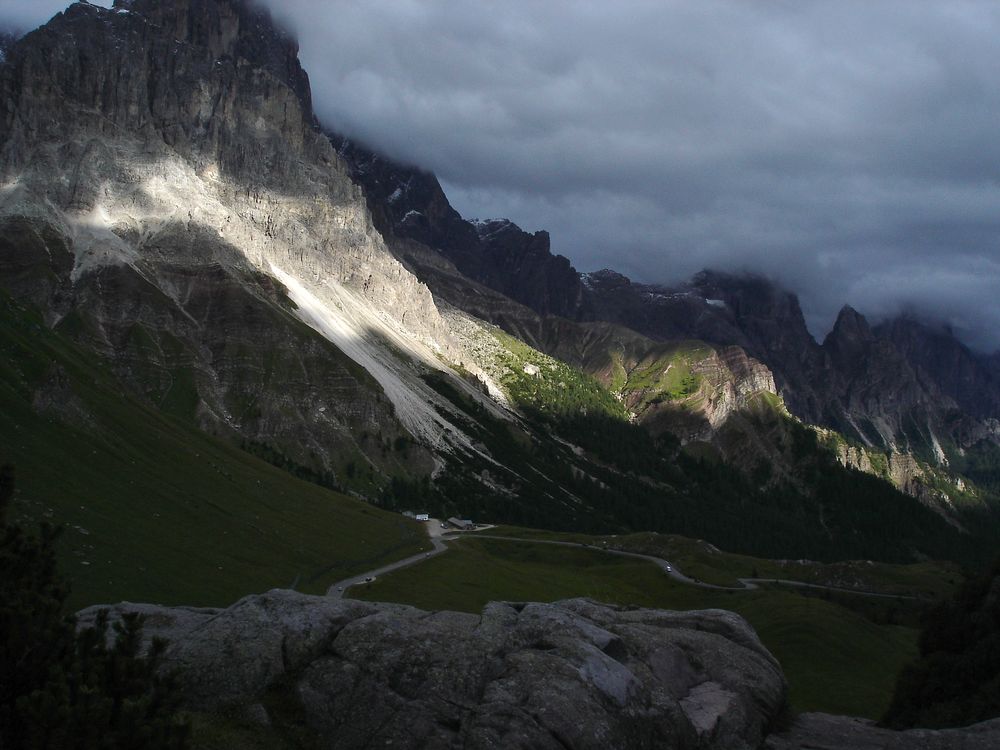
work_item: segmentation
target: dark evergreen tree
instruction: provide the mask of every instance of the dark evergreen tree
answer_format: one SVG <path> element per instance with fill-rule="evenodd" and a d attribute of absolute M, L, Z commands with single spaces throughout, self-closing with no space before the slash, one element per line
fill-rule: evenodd
<path fill-rule="evenodd" d="M 925 727 L 936 728 L 962 726 L 1000 716 L 1000 560 L 990 571 L 966 581 L 953 600 L 937 607 L 926 616 L 920 638 L 920 658 L 903 671 L 898 679 L 893 699 L 883 722 L 894 728 Z"/>
<path fill-rule="evenodd" d="M 109 645 L 107 612 L 101 612 L 94 626 L 77 631 L 75 620 L 62 612 L 68 591 L 56 570 L 55 545 L 59 530 L 44 524 L 37 536 L 29 534 L 9 518 L 14 487 L 13 472 L 9 466 L 0 467 L 0 750 L 75 748 L 82 750 L 124 748 L 180 749 L 186 747 L 189 728 L 178 718 L 179 694 L 172 677 L 159 673 L 165 642 L 155 640 L 144 655 L 141 617 L 131 615 L 113 626 L 114 641 Z"/>

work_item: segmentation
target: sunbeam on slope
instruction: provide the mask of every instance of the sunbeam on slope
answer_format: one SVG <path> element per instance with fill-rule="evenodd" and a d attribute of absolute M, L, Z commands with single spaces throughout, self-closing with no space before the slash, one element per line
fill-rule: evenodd
<path fill-rule="evenodd" d="M 289 296 L 298 307 L 299 317 L 333 343 L 344 353 L 368 371 L 381 386 L 395 407 L 400 421 L 418 439 L 436 449 L 446 449 L 450 446 L 476 450 L 469 438 L 450 422 L 441 416 L 433 405 L 439 401 L 435 393 L 420 381 L 413 367 L 397 358 L 384 346 L 372 340 L 376 335 L 392 340 L 399 338 L 399 334 L 389 328 L 363 297 L 352 292 L 332 279 L 326 279 L 318 289 L 329 301 L 323 302 L 297 279 L 271 263 L 270 271 L 287 288 Z"/>

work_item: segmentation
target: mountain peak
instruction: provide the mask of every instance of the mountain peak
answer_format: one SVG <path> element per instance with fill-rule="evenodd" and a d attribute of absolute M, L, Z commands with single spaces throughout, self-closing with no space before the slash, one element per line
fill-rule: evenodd
<path fill-rule="evenodd" d="M 845 304 L 840 311 L 830 336 L 842 337 L 846 336 L 859 340 L 865 340 L 874 337 L 871 328 L 866 318 L 850 305 Z"/>
<path fill-rule="evenodd" d="M 858 361 L 864 358 L 863 352 L 868 351 L 871 343 L 876 338 L 865 317 L 849 305 L 844 305 L 839 312 L 834 326 L 823 342 L 822 347 L 830 354 L 841 369 L 850 369 Z"/>
<path fill-rule="evenodd" d="M 207 48 L 216 59 L 226 58 L 243 59 L 269 72 L 287 85 L 295 92 L 307 113 L 312 113 L 309 79 L 298 60 L 298 42 L 291 33 L 276 22 L 267 7 L 245 0 L 119 0 L 115 0 L 113 10 L 138 14 L 155 24 L 165 27 L 176 40 Z"/>
<path fill-rule="evenodd" d="M 292 190 L 305 178 L 297 165 L 300 161 L 330 163 L 333 155 L 328 142 L 319 132 L 312 110 L 308 77 L 299 63 L 297 41 L 274 21 L 266 9 L 246 0 L 119 0 L 111 9 L 78 2 L 14 44 L 0 73 L 0 167 L 19 171 L 32 157 L 33 145 L 76 138 L 83 142 L 111 142 L 123 133 L 140 134 L 146 144 L 161 141 L 168 149 L 250 184 Z"/>

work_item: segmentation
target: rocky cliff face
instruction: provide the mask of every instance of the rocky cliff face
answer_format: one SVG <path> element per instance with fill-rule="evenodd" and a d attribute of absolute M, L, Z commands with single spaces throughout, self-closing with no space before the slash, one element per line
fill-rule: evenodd
<path fill-rule="evenodd" d="M 434 174 L 396 163 L 338 135 L 330 136 L 348 165 L 352 175 L 364 188 L 373 215 L 381 220 L 379 228 L 389 238 L 413 241 L 442 254 L 462 275 L 542 314 L 574 318 L 584 302 L 585 289 L 576 271 L 565 257 L 551 254 L 548 232 L 527 233 L 508 219 L 498 219 L 476 222 L 466 221 L 452 208 Z M 401 246 L 401 254 L 408 255 L 405 248 Z M 418 267 L 423 264 L 416 257 Z"/>
<path fill-rule="evenodd" d="M 328 136 L 349 170 L 352 177 L 362 187 L 374 221 L 381 234 L 389 240 L 410 240 L 430 248 L 436 248 L 470 279 L 479 279 L 485 272 L 475 227 L 460 216 L 449 203 L 435 175 L 418 168 L 406 166 L 385 158 L 357 143 L 335 133 Z"/>
<path fill-rule="evenodd" d="M 1000 419 L 1000 381 L 995 370 L 990 367 L 990 358 L 976 354 L 958 340 L 949 329 L 920 322 L 912 317 L 902 316 L 884 322 L 875 327 L 874 332 L 878 337 L 891 343 L 913 367 L 935 383 L 942 392 L 968 414 L 983 419 Z"/>
<path fill-rule="evenodd" d="M 270 444 L 304 464 L 336 469 L 358 459 L 382 472 L 396 459 L 384 457 L 386 443 L 404 435 L 424 447 L 411 458 L 429 468 L 427 450 L 444 451 L 464 438 L 438 413 L 439 399 L 414 375 L 421 370 L 441 370 L 441 358 L 475 367 L 453 340 L 428 291 L 387 249 L 372 223 L 362 194 L 313 118 L 307 77 L 297 61 L 295 43 L 255 6 L 240 0 L 131 1 L 107 10 L 79 2 L 13 46 L 0 71 L 0 221 L 5 250 L 0 270 L 5 288 L 45 309 L 51 323 L 68 326 L 111 359 L 122 381 L 157 404 L 181 398 L 184 414 L 210 430 Z"/>
<path fill-rule="evenodd" d="M 652 336 L 662 317 L 681 322 L 684 334 L 717 344 L 739 345 L 773 372 L 777 388 L 791 412 L 806 422 L 832 427 L 853 439 L 891 451 L 914 452 L 939 463 L 945 462 L 944 445 L 968 446 L 995 433 L 984 409 L 973 411 L 957 403 L 954 396 L 961 392 L 960 382 L 966 382 L 967 400 L 989 405 L 997 392 L 984 368 L 953 336 L 937 343 L 938 350 L 928 343 L 924 331 L 915 337 L 923 343 L 903 344 L 899 326 L 886 325 L 873 330 L 862 315 L 845 306 L 831 332 L 820 346 L 809 333 L 796 297 L 761 278 L 702 272 L 680 291 L 644 292 L 659 315 L 638 318 L 639 306 L 628 307 L 635 326 Z M 952 354 L 938 358 L 928 352 L 946 350 Z M 617 284 L 618 296 L 628 286 Z M 887 333 L 896 330 L 896 340 Z"/>
<path fill-rule="evenodd" d="M 133 610 L 147 615 L 146 635 L 170 638 L 167 667 L 177 667 L 188 706 L 194 710 L 238 710 L 268 725 L 283 720 L 262 705 L 269 691 L 279 690 L 295 705 L 321 747 L 342 748 L 385 746 L 408 748 L 683 748 L 749 750 L 758 746 L 784 705 L 786 686 L 779 666 L 742 617 L 720 610 L 681 612 L 619 608 L 579 599 L 549 604 L 490 603 L 480 615 L 445 612 L 427 613 L 406 606 L 332 600 L 279 590 L 247 598 L 223 611 L 122 604 L 113 609 L 111 618 Z M 97 607 L 80 613 L 82 626 L 93 620 Z"/>
<path fill-rule="evenodd" d="M 665 343 L 654 341 L 623 327 L 604 323 L 574 323 L 555 317 L 543 319 L 540 347 L 559 359 L 576 365 L 597 378 L 626 406 L 636 419 L 655 433 L 670 432 L 686 443 L 695 440 L 712 441 L 720 428 L 733 416 L 750 407 L 765 394 L 776 397 L 776 388 L 771 372 L 761 363 L 751 358 L 739 347 L 713 347 L 694 341 Z"/>
<path fill-rule="evenodd" d="M 817 399 L 808 374 L 822 368 L 824 364 L 808 331 L 797 298 L 763 279 L 750 276 L 740 277 L 717 273 L 703 272 L 693 279 L 692 286 L 704 300 L 715 300 L 719 316 L 730 317 L 735 326 L 746 339 L 746 347 L 753 356 L 759 357 L 775 371 L 779 389 L 792 411 L 806 421 L 817 422 Z M 719 326 L 714 326 L 721 334 L 725 331 Z"/>
<path fill-rule="evenodd" d="M 940 390 L 936 382 L 914 366 L 890 341 L 876 336 L 864 318 L 850 307 L 845 307 L 840 313 L 833 329 L 824 342 L 823 350 L 829 356 L 833 374 L 825 395 L 828 411 L 842 432 L 862 440 L 865 444 L 905 451 L 925 451 L 940 463 L 947 463 L 940 441 L 953 439 L 962 416 L 955 402 Z"/>
<path fill-rule="evenodd" d="M 564 256 L 551 254 L 549 232 L 541 231 L 529 234 L 507 219 L 478 222 L 476 226 L 489 271 L 484 280 L 491 287 L 545 315 L 571 316 L 582 305 L 584 292 L 577 273 Z"/>
<path fill-rule="evenodd" d="M 602 322 L 624 326 L 654 342 L 696 339 L 720 348 L 737 347 L 768 368 L 788 410 L 803 421 L 834 428 L 856 440 L 890 451 L 916 451 L 937 462 L 944 461 L 944 443 L 966 446 L 997 433 L 992 421 L 1000 391 L 987 361 L 972 354 L 953 337 L 896 321 L 872 330 L 863 317 L 848 307 L 822 346 L 810 336 L 797 297 L 761 277 L 704 271 L 677 288 L 635 283 L 610 269 L 579 275 L 565 258 L 551 254 L 546 233 L 527 234 L 506 219 L 467 223 L 452 209 L 433 175 L 400 165 L 336 137 L 353 175 L 365 188 L 372 214 L 381 217 L 392 247 L 441 298 L 476 316 L 498 324 L 550 354 L 561 357 L 544 331 L 550 316 L 591 323 Z M 563 334 L 577 341 L 588 335 L 563 327 Z M 528 309 L 510 308 L 511 299 Z"/>

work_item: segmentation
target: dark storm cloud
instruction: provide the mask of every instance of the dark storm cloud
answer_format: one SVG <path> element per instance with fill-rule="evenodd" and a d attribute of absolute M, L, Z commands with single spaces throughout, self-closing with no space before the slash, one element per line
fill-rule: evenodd
<path fill-rule="evenodd" d="M 293 2 L 279 5 L 301 36 L 303 58 L 313 79 L 318 112 L 326 122 L 395 156 L 437 171 L 456 207 L 467 216 L 508 215 L 529 229 L 548 228 L 555 247 L 584 271 L 609 265 L 645 281 L 676 281 L 705 266 L 763 271 L 799 292 L 813 331 L 823 334 L 845 301 L 874 317 L 915 308 L 943 318 L 977 347 L 1000 344 L 1000 187 L 1000 85 L 1000 8 L 993 2 L 894 0 L 845 2 L 709 0 L 604 3 L 520 0 L 498 2 L 377 0 L 364 3 Z"/>
<path fill-rule="evenodd" d="M 268 5 L 298 33 L 318 112 L 324 122 L 389 154 L 437 172 L 455 206 L 466 216 L 509 216 L 527 229 L 549 228 L 555 251 L 568 255 L 581 271 L 611 266 L 643 281 L 677 281 L 706 266 L 768 273 L 799 293 L 813 331 L 823 334 L 844 302 L 876 318 L 905 307 L 941 317 L 977 347 L 1000 345 L 1000 84 L 1000 6 L 990 0 L 840 0 L 621 0 L 615 3 L 560 0 L 365 0 L 268 0 Z M 13 4 L 38 9 L 40 1 Z"/>

